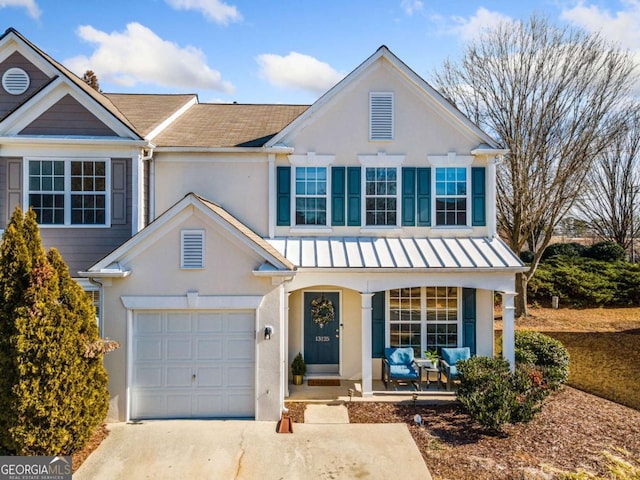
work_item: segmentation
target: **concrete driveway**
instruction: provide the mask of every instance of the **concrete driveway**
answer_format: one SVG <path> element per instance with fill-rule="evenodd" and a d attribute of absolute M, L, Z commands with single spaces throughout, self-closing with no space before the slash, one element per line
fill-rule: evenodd
<path fill-rule="evenodd" d="M 394 478 L 431 479 L 429 472 L 406 426 L 401 424 L 294 424 L 294 434 L 277 434 L 274 422 L 196 420 L 172 420 L 168 421 L 148 421 L 138 424 L 109 424 L 110 434 L 73 476 L 74 480 L 125 479 L 171 479 L 175 478 L 212 479 L 384 479 Z"/>

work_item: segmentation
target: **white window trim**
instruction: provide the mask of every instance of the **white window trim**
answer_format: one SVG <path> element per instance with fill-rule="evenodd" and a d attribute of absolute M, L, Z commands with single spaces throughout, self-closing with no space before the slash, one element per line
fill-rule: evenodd
<path fill-rule="evenodd" d="M 391 142 L 395 140 L 395 97 L 394 92 L 388 91 L 370 91 L 369 94 L 369 142 Z M 378 95 L 389 95 L 391 98 L 391 138 L 373 138 L 372 131 L 372 97 Z"/>
<path fill-rule="evenodd" d="M 434 166 L 431 177 L 432 206 L 432 210 L 431 214 L 433 219 L 432 226 L 433 229 L 442 230 L 454 230 L 458 231 L 463 230 L 472 230 L 471 219 L 471 166 L 463 164 L 458 165 L 454 164 L 452 165 L 448 164 L 446 165 L 438 165 Z M 436 200 L 438 196 L 436 193 L 436 168 L 464 168 L 466 171 L 466 221 L 464 225 L 437 225 L 437 213 Z"/>
<path fill-rule="evenodd" d="M 29 161 L 65 161 L 65 185 L 63 193 L 65 197 L 65 201 L 64 224 L 39 224 L 39 228 L 43 229 L 54 228 L 77 228 L 81 229 L 92 228 L 111 228 L 111 159 L 102 157 L 46 157 L 32 156 L 23 158 L 23 195 L 23 204 L 30 208 L 29 197 Z M 95 162 L 104 161 L 106 171 L 105 194 L 105 224 L 71 224 L 71 184 L 70 163 L 73 161 L 90 161 Z"/>
<path fill-rule="evenodd" d="M 292 154 L 288 155 L 288 160 L 292 166 L 307 167 L 328 167 L 333 164 L 335 158 L 335 154 L 317 154 L 312 151 L 305 154 Z"/>
<path fill-rule="evenodd" d="M 204 229 L 185 229 L 181 230 L 180 237 L 180 269 L 188 271 L 199 271 L 205 269 L 206 265 L 206 233 Z M 196 234 L 201 235 L 202 243 L 202 264 L 197 267 L 191 267 L 185 266 L 184 251 L 184 240 L 185 236 L 190 234 Z"/>
<path fill-rule="evenodd" d="M 326 164 L 318 163 L 296 163 L 292 162 L 293 167 L 291 177 L 291 194 L 290 209 L 292 217 L 290 231 L 292 234 L 296 230 L 307 233 L 326 233 L 328 228 L 331 232 L 331 171 L 330 166 L 333 161 L 334 156 L 327 155 L 326 157 L 332 157 L 330 162 Z M 325 224 L 315 224 L 311 225 L 297 224 L 296 205 L 296 200 L 298 196 L 296 192 L 296 168 L 326 168 L 327 179 L 326 180 L 326 192 L 324 196 L 326 204 L 326 220 Z M 306 155 L 300 157 L 308 158 Z M 322 197 L 322 195 L 315 195 L 318 197 Z"/>
<path fill-rule="evenodd" d="M 427 286 L 422 286 L 420 293 L 420 314 L 421 336 L 421 356 L 423 356 L 427 343 L 426 293 Z M 457 326 L 457 345 L 462 347 L 463 341 L 463 323 L 462 319 L 463 315 L 462 304 L 462 287 L 455 287 L 457 290 L 457 307 L 458 317 L 455 323 Z M 385 290 L 385 347 L 390 348 L 390 327 L 391 323 L 390 316 L 390 290 Z"/>
<path fill-rule="evenodd" d="M 397 229 L 401 227 L 401 217 L 402 213 L 401 208 L 402 175 L 400 166 L 390 165 L 365 165 L 361 170 L 361 230 L 370 233 L 375 233 L 375 231 L 387 231 Z M 366 201 L 368 197 L 366 193 L 366 168 L 395 168 L 396 172 L 396 223 L 393 225 L 368 225 L 366 218 Z"/>

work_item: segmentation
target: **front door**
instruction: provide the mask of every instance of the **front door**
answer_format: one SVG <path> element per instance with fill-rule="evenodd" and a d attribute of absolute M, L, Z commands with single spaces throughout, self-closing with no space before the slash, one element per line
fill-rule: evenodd
<path fill-rule="evenodd" d="M 340 330 L 339 305 L 340 297 L 338 292 L 304 292 L 304 357 L 311 373 L 339 373 L 339 344 Z"/>

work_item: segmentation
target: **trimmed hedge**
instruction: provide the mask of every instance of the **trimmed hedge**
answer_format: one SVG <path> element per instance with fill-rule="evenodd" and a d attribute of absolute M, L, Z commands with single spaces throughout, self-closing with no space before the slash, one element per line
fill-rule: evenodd
<path fill-rule="evenodd" d="M 586 307 L 613 306 L 623 307 L 640 305 L 640 264 L 635 265 L 625 261 L 608 262 L 587 258 L 581 258 L 558 256 L 541 263 L 528 284 L 528 296 L 529 300 L 549 307 L 552 296 L 559 296 L 561 306 L 582 308 Z"/>

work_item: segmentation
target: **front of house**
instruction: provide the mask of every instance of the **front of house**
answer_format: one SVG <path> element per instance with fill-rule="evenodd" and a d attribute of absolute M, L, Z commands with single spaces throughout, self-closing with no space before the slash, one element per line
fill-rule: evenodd
<path fill-rule="evenodd" d="M 21 201 L 26 206 L 58 196 L 40 186 L 52 176 L 44 168 L 69 168 L 70 181 L 61 184 L 61 200 L 78 201 L 71 187 L 79 163 L 104 157 L 104 189 L 87 193 L 105 197 L 107 221 L 99 224 L 105 238 L 119 225 L 113 215 L 123 206 L 127 237 L 84 264 L 72 251 L 62 254 L 84 284 L 99 291 L 101 335 L 119 341 L 122 347 L 104 358 L 110 377 L 110 419 L 241 417 L 269 420 L 279 419 L 288 393 L 291 360 L 302 351 L 310 375 L 361 381 L 363 396 L 373 394 L 373 380 L 381 378 L 381 358 L 385 346 L 411 346 L 417 355 L 447 346 L 469 346 L 475 355 L 494 355 L 493 293 L 501 293 L 504 320 L 503 355 L 513 363 L 513 306 L 515 274 L 525 267 L 496 235 L 495 172 L 504 151 L 383 46 L 311 106 L 283 105 L 199 104 L 196 96 L 102 95 L 82 89 L 75 96 L 93 118 L 111 122 L 111 133 L 98 139 L 82 131 L 74 141 L 91 145 L 76 152 L 64 132 L 45 131 L 37 134 L 63 149 L 58 157 L 25 148 L 38 137 L 24 128 L 4 129 L 6 118 L 0 120 L 0 187 L 5 189 L 3 213 Z M 75 225 L 72 206 L 69 221 L 56 228 L 44 226 L 47 210 L 38 211 L 46 244 L 57 246 L 62 238 L 83 236 L 83 226 Z M 64 117 L 77 112 L 32 98 L 39 112 L 34 121 L 56 109 Z M 22 175 L 18 196 L 11 197 L 11 163 Z M 105 150 L 98 141 L 127 146 L 128 155 Z M 6 51 L 9 39 L 34 48 L 13 30 L 3 38 Z M 9 67 L 5 54 L 0 55 L 0 76 Z M 127 159 L 117 174 L 118 158 Z"/>

